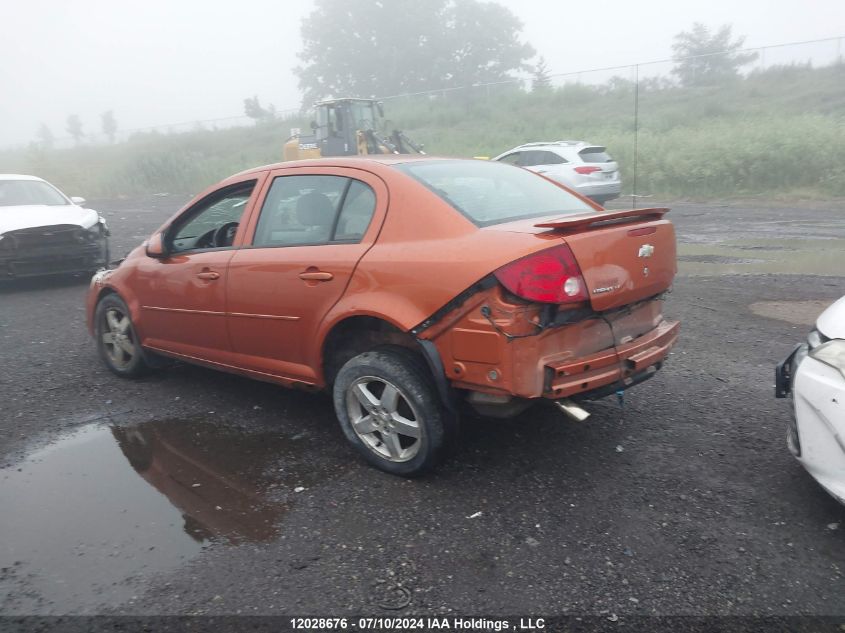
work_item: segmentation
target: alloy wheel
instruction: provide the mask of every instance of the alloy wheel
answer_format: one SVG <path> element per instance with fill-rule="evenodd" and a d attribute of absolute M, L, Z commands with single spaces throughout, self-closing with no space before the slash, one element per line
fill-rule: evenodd
<path fill-rule="evenodd" d="M 103 318 L 102 340 L 106 354 L 111 363 L 118 368 L 125 368 L 131 363 L 137 352 L 134 335 L 129 317 L 120 310 L 114 307 L 110 307 L 105 312 Z"/>
<path fill-rule="evenodd" d="M 354 431 L 367 447 L 378 456 L 392 462 L 405 462 L 414 458 L 419 451 L 423 436 L 423 427 L 420 423 L 420 419 L 412 403 L 397 386 L 381 378 L 370 376 L 364 376 L 354 381 L 347 390 L 346 404 L 350 422 Z"/>

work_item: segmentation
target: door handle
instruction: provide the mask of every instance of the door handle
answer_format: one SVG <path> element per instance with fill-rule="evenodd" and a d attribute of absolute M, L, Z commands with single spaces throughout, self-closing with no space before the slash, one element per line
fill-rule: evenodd
<path fill-rule="evenodd" d="M 313 281 L 328 281 L 333 279 L 332 273 L 326 272 L 303 272 L 299 274 L 299 278 L 304 280 Z"/>
<path fill-rule="evenodd" d="M 205 280 L 215 280 L 219 279 L 220 275 L 219 273 L 211 271 L 204 271 L 197 274 L 197 278 Z"/>

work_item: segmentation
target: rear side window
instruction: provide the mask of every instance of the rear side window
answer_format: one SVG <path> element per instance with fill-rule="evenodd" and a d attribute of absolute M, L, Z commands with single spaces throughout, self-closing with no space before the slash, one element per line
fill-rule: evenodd
<path fill-rule="evenodd" d="M 556 215 L 568 215 L 595 212 L 592 207 L 569 192 L 537 174 L 496 161 L 452 160 L 411 161 L 394 167 L 411 176 L 437 195 L 478 226 L 486 226 L 520 219 Z"/>
<path fill-rule="evenodd" d="M 333 242 L 357 242 L 361 240 L 372 218 L 375 207 L 375 194 L 367 184 L 346 177 L 326 175 L 304 175 L 300 176 L 280 176 L 275 178 L 263 204 L 253 242 L 254 246 L 267 247 L 323 244 Z"/>
<path fill-rule="evenodd" d="M 604 147 L 590 147 L 579 151 L 579 155 L 585 163 L 604 163 L 613 161 L 612 157 L 606 152 Z"/>
<path fill-rule="evenodd" d="M 546 152 L 542 151 L 533 150 L 531 151 L 526 151 L 522 152 L 522 157 L 518 164 L 523 167 L 527 167 L 545 164 L 544 162 Z"/>
<path fill-rule="evenodd" d="M 374 191 L 367 184 L 353 179 L 349 185 L 338 221 L 334 232 L 333 241 L 352 242 L 359 242 L 363 237 L 372 219 L 375 210 L 376 198 Z"/>
<path fill-rule="evenodd" d="M 547 151 L 542 152 L 543 156 L 542 158 L 543 162 L 539 164 L 547 165 L 558 164 L 562 164 L 568 162 L 564 158 L 553 152 Z"/>

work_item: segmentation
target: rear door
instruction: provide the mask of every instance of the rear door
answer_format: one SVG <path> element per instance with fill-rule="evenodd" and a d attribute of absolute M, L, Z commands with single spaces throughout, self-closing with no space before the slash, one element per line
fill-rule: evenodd
<path fill-rule="evenodd" d="M 317 330 L 325 315 L 344 293 L 358 262 L 375 241 L 387 210 L 387 191 L 383 181 L 360 169 L 327 168 L 288 168 L 271 172 L 260 212 L 249 228 L 249 245 L 237 251 L 230 261 L 228 281 L 228 312 L 229 330 L 238 365 L 259 372 L 309 382 L 316 381 L 317 370 L 312 361 Z"/>

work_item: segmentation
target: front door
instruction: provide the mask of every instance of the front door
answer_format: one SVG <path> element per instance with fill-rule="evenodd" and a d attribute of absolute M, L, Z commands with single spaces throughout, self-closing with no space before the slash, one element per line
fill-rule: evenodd
<path fill-rule="evenodd" d="M 140 323 L 144 346 L 203 360 L 225 363 L 231 351 L 226 322 L 226 281 L 229 263 L 242 232 L 239 227 L 241 220 L 246 217 L 257 189 L 257 181 L 254 175 L 251 179 L 229 184 L 205 197 L 177 217 L 163 235 L 167 256 L 161 259 L 148 259 L 138 269 L 137 297 L 140 303 Z"/>
<path fill-rule="evenodd" d="M 332 168 L 290 168 L 271 173 L 272 180 L 254 227 L 251 245 L 238 250 L 229 264 L 228 289 L 229 330 L 237 364 L 259 372 L 309 382 L 315 382 L 318 368 L 313 366 L 313 349 L 320 324 L 326 314 L 342 296 L 360 259 L 373 243 L 383 220 L 386 209 L 386 188 L 379 178 L 361 170 Z"/>

